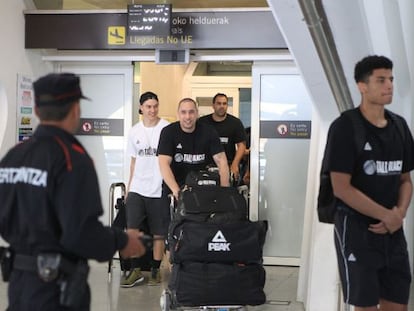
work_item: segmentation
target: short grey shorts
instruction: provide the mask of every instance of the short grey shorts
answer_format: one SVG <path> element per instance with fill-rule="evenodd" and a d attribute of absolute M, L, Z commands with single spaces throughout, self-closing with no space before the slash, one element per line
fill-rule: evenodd
<path fill-rule="evenodd" d="M 134 192 L 129 192 L 126 201 L 126 208 L 127 228 L 133 228 L 143 230 L 148 229 L 150 234 L 155 235 L 167 236 L 169 223 L 170 223 L 170 211 L 168 198 L 163 197 L 159 198 L 151 198 L 143 196 Z"/>

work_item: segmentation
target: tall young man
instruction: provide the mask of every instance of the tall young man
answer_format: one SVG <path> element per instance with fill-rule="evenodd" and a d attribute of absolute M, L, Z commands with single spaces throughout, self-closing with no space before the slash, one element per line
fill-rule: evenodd
<path fill-rule="evenodd" d="M 354 75 L 361 97 L 361 102 L 356 111 L 364 129 L 361 133 L 365 142 L 363 150 L 357 150 L 352 122 L 349 117 L 342 115 L 334 121 L 329 130 L 327 144 L 328 164 L 334 193 L 338 200 L 334 231 L 338 263 L 345 302 L 355 306 L 355 311 L 407 311 L 411 278 L 407 245 L 403 229 L 403 221 L 412 196 L 412 183 L 409 172 L 414 169 L 414 147 L 412 135 L 404 119 L 396 114 L 393 118 L 385 107 L 391 103 L 393 95 L 393 86 L 392 61 L 382 56 L 367 56 L 356 64 Z"/>
<path fill-rule="evenodd" d="M 128 137 L 127 154 L 131 157 L 130 168 L 130 176 L 127 187 L 126 209 L 127 223 L 127 228 L 132 229 L 143 229 L 144 221 L 148 225 L 150 233 L 154 236 L 153 251 L 153 260 L 151 263 L 151 271 L 148 285 L 157 285 L 161 283 L 160 266 L 164 252 L 167 233 L 170 218 L 169 213 L 168 204 L 162 202 L 161 193 L 162 179 L 159 167 L 157 155 L 157 149 L 161 130 L 170 123 L 158 116 L 159 108 L 159 103 L 157 95 L 152 92 L 145 92 L 140 97 L 140 104 L 139 113 L 142 114 L 142 120 L 132 127 Z M 121 281 L 121 287 L 131 287 L 143 281 L 144 277 L 141 271 L 141 267 L 131 267 L 133 268 L 127 277 Z M 131 264 L 135 264 L 132 259 Z"/>

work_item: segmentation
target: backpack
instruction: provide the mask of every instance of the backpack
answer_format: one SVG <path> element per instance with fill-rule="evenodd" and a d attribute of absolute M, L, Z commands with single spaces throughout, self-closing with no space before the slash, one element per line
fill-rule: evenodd
<path fill-rule="evenodd" d="M 317 201 L 317 210 L 319 222 L 333 224 L 334 222 L 336 210 L 336 198 L 334 195 L 329 171 L 327 169 L 327 164 L 328 152 L 326 146 L 325 149 L 320 174 L 320 180 L 319 191 Z M 362 152 L 365 144 L 366 133 L 363 121 L 356 107 L 354 108 L 341 113 L 350 119 L 354 130 L 354 138 L 359 156 Z M 405 141 L 405 134 L 403 122 L 397 115 L 386 109 L 386 114 L 393 120 L 401 136 L 403 141 Z"/>

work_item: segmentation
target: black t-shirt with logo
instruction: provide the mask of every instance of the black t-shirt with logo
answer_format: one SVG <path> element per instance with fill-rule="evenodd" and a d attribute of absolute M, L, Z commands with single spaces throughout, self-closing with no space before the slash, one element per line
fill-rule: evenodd
<path fill-rule="evenodd" d="M 246 142 L 246 133 L 243 125 L 241 121 L 237 118 L 232 115 L 227 114 L 225 120 L 218 122 L 213 119 L 212 114 L 210 114 L 200 118 L 199 121 L 208 124 L 214 127 L 219 134 L 220 140 L 224 147 L 228 162 L 231 164 L 235 156 L 236 152 L 235 144 L 242 142 Z"/>
<path fill-rule="evenodd" d="M 187 175 L 190 171 L 199 171 L 205 169 L 207 165 L 214 165 L 213 155 L 217 154 L 224 151 L 217 133 L 214 129 L 208 125 L 201 123 L 197 121 L 195 130 L 191 133 L 187 133 L 182 130 L 178 121 L 164 127 L 160 135 L 157 155 L 166 155 L 172 157 L 171 168 L 176 180 L 180 187 L 184 185 L 185 179 Z M 170 191 L 164 183 L 163 188 L 163 193 L 169 193 Z"/>
<path fill-rule="evenodd" d="M 414 169 L 414 145 L 412 136 L 408 127 L 404 119 L 400 118 L 406 134 L 402 135 L 392 119 L 388 117 L 388 123 L 386 127 L 380 128 L 373 125 L 361 115 L 366 137 L 363 150 L 357 150 L 353 125 L 348 117 L 342 116 L 338 117 L 332 124 L 329 130 L 328 135 L 327 146 L 329 155 L 327 165 L 329 171 L 347 173 L 352 175 L 351 184 L 357 188 L 373 200 L 387 208 L 392 208 L 397 204 L 399 193 L 400 179 L 400 175 Z"/>

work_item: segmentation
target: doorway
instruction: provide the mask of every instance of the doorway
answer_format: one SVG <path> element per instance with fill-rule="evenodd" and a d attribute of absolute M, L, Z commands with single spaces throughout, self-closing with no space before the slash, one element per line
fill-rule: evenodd
<path fill-rule="evenodd" d="M 235 75 L 230 84 L 228 77 L 222 75 L 196 76 L 184 83 L 182 88 L 174 90 L 176 96 L 198 98 L 202 104 L 202 114 L 211 112 L 211 98 L 218 92 L 227 94 L 232 100 L 231 113 L 239 117 L 246 127 L 251 125 L 251 179 L 250 220 L 269 219 L 270 228 L 265 247 L 265 264 L 284 265 L 299 265 L 300 260 L 309 150 L 310 139 L 287 139 L 263 137 L 260 127 L 266 121 L 276 122 L 283 121 L 295 122 L 304 121 L 311 122 L 312 104 L 294 62 L 283 57 L 280 61 L 266 61 L 256 60 L 252 63 L 250 76 Z M 127 64 L 119 62 L 118 65 L 101 63 L 95 66 L 82 64 L 64 63 L 60 66 L 61 70 L 70 71 L 80 74 L 86 95 L 93 98 L 93 103 L 83 103 L 82 110 L 95 117 L 120 118 L 124 120 L 124 137 L 80 137 L 82 142 L 95 160 L 101 185 L 102 201 L 107 206 L 109 185 L 116 179 L 109 179 L 109 166 L 116 167 L 124 173 L 116 175 L 117 181 L 125 182 L 129 176 L 129 161 L 124 154 L 127 134 L 131 126 L 136 112 L 133 108 L 133 98 L 139 98 L 137 92 L 148 91 L 143 79 L 134 77 L 132 61 Z M 175 121 L 176 103 L 168 100 L 161 102 L 161 106 L 168 106 L 170 121 Z M 113 150 L 115 145 L 116 161 L 109 164 L 106 157 L 109 149 Z M 95 81 L 102 79 L 102 75 L 108 77 L 103 87 L 93 86 Z M 111 105 L 111 110 L 101 109 L 101 105 Z M 133 81 L 138 88 L 133 92 Z M 219 54 L 215 60 L 221 60 Z M 204 62 L 201 56 L 198 62 Z M 186 72 L 181 67 L 179 72 Z M 283 191 L 282 181 L 286 187 Z M 163 79 L 169 80 L 164 74 Z M 94 99 L 99 97 L 99 103 Z M 114 97 L 113 93 L 120 94 Z"/>

